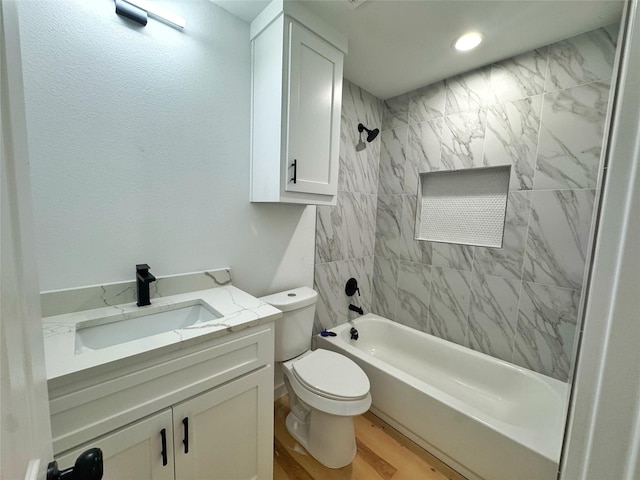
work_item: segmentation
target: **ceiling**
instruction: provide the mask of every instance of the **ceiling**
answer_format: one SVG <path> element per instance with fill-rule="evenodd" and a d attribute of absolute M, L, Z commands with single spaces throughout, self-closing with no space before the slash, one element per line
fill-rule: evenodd
<path fill-rule="evenodd" d="M 349 51 L 345 58 L 344 76 L 348 79 L 381 99 L 386 99 L 451 76 L 489 64 L 620 20 L 624 2 L 617 0 L 469 0 L 367 0 L 353 10 L 346 0 L 302 0 L 307 7 L 349 38 Z M 269 0 L 212 0 L 217 4 L 249 23 L 268 4 Z M 470 30 L 480 31 L 485 41 L 475 50 L 463 53 L 455 51 L 451 46 L 458 35 Z"/>

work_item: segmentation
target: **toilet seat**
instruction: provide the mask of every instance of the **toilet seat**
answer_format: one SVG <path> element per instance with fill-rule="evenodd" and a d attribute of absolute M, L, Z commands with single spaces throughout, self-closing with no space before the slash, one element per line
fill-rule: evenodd
<path fill-rule="evenodd" d="M 366 375 L 354 361 L 340 354 L 326 350 L 319 349 L 315 351 L 308 351 L 293 359 L 282 363 L 287 389 L 291 388 L 298 398 L 313 408 L 326 413 L 341 416 L 348 416 L 359 415 L 367 411 L 371 405 L 370 384 Z M 350 391 L 350 383 L 357 387 Z M 346 375 L 353 375 L 353 380 Z M 330 362 L 324 362 L 328 357 Z M 335 388 L 337 384 L 343 386 Z"/>
<path fill-rule="evenodd" d="M 326 398 L 346 401 L 363 399 L 368 395 L 370 387 L 368 378 L 361 368 L 350 359 L 340 354 L 328 350 L 318 349 L 307 354 L 292 363 L 293 373 L 303 386 L 312 392 Z"/>

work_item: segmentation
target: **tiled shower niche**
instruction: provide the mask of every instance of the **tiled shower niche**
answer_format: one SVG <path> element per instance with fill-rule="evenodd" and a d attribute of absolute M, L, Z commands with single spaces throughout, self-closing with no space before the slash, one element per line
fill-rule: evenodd
<path fill-rule="evenodd" d="M 439 171 L 419 174 L 416 223 L 416 240 L 420 240 L 498 248 L 502 248 L 509 183 L 510 166 L 466 169 L 451 171 Z"/>

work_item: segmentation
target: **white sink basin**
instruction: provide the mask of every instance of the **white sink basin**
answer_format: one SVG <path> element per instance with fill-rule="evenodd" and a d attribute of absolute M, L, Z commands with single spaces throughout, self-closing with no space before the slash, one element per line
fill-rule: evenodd
<path fill-rule="evenodd" d="M 75 337 L 75 353 L 80 354 L 113 346 L 167 332 L 206 323 L 222 317 L 220 313 L 200 303 L 189 302 L 162 307 L 162 310 L 144 310 L 128 314 L 128 318 L 108 317 L 83 322 L 77 325 Z"/>

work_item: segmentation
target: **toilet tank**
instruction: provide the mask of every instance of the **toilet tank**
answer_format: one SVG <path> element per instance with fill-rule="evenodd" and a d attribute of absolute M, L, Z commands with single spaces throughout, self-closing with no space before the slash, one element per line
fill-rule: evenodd
<path fill-rule="evenodd" d="M 276 307 L 283 312 L 283 318 L 275 322 L 275 361 L 285 361 L 300 355 L 311 348 L 312 333 L 317 297 L 317 292 L 307 286 L 293 289 L 259 298 L 264 302 Z"/>

